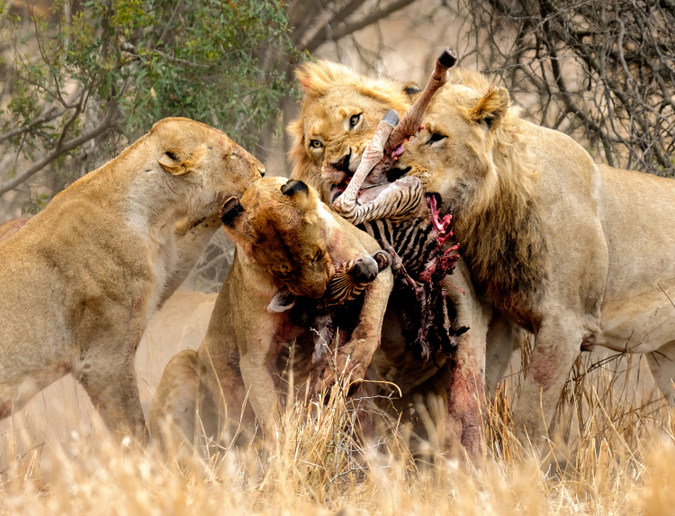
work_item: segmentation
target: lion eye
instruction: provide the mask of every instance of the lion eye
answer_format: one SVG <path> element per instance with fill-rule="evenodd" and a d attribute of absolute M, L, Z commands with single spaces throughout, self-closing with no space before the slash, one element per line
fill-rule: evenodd
<path fill-rule="evenodd" d="M 349 122 L 350 129 L 355 127 L 358 123 L 360 120 L 361 114 L 355 114 L 350 117 Z"/>
<path fill-rule="evenodd" d="M 318 261 L 323 258 L 324 254 L 325 254 L 323 250 L 318 248 L 311 260 L 314 262 Z"/>
<path fill-rule="evenodd" d="M 310 139 L 309 145 L 311 148 L 318 149 L 322 148 L 323 146 L 322 142 L 320 140 L 312 139 L 311 141 Z"/>
<path fill-rule="evenodd" d="M 440 133 L 432 133 L 426 143 L 426 144 L 430 145 L 437 142 L 441 141 L 447 138 L 446 136 Z"/>

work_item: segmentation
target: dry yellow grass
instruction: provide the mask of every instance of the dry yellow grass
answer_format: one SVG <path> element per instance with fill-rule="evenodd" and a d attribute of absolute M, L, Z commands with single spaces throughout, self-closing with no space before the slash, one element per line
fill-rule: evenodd
<path fill-rule="evenodd" d="M 430 453 L 425 459 L 412 459 L 403 437 L 394 435 L 381 449 L 362 448 L 349 432 L 353 416 L 337 388 L 326 405 L 306 407 L 297 405 L 287 412 L 286 430 L 272 451 L 262 454 L 256 446 L 214 449 L 207 460 L 183 452 L 180 460 L 165 457 L 152 445 L 145 449 L 113 442 L 99 425 L 87 399 L 72 382 L 61 381 L 37 397 L 28 408 L 0 425 L 0 512 L 8 514 L 331 514 L 339 511 L 343 514 L 669 514 L 675 506 L 675 429 L 672 412 L 653 389 L 650 376 L 640 361 L 612 361 L 586 371 L 599 358 L 587 357 L 578 363 L 557 422 L 558 441 L 568 444 L 552 446 L 543 458 L 517 445 L 508 429 L 509 390 L 517 391 L 517 375 L 513 376 L 485 416 L 489 450 L 476 465 Z M 139 377 L 146 404 L 168 358 L 187 342 L 195 346 L 201 340 L 202 322 L 186 333 L 179 323 L 172 328 L 166 321 L 180 321 L 175 311 L 186 305 L 169 304 L 154 322 L 139 354 Z M 207 318 L 211 297 L 187 297 L 193 321 Z"/>

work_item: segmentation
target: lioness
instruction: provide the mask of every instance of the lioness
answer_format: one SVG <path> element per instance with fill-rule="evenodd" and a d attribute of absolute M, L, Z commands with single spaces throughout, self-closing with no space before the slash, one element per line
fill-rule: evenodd
<path fill-rule="evenodd" d="M 282 351 L 303 335 L 310 341 L 296 346 L 298 354 L 311 355 L 315 349 L 309 329 L 318 325 L 313 317 L 307 319 L 308 304 L 318 305 L 331 289 L 331 279 L 337 264 L 365 257 L 366 261 L 356 261 L 348 273 L 359 271 L 381 249 L 373 239 L 327 209 L 314 189 L 299 181 L 274 176 L 255 182 L 241 198 L 228 201 L 223 208 L 223 220 L 226 231 L 237 243 L 234 263 L 218 296 L 206 337 L 198 350 L 186 350 L 172 358 L 166 368 L 152 404 L 150 425 L 152 434 L 159 436 L 163 418 L 168 416 L 183 435 L 173 436 L 193 443 L 201 436 L 219 436 L 225 422 L 242 422 L 249 430 L 254 428 L 254 415 L 268 438 L 279 415 L 279 393 L 286 390 L 280 382 L 281 372 L 287 366 L 278 360 Z M 376 273 L 384 267 L 375 263 L 374 273 L 358 275 L 368 284 L 363 293 L 362 305 L 355 315 L 350 311 L 344 316 L 353 320 L 347 325 L 337 322 L 345 332 L 337 346 L 336 370 L 351 376 L 352 381 L 362 379 L 380 342 L 380 333 L 386 305 L 393 281 L 390 270 Z M 305 361 L 305 369 L 295 368 L 297 382 L 321 374 L 315 362 Z M 287 288 L 292 295 L 311 299 L 303 306 L 292 307 L 285 296 L 280 296 Z M 247 398 L 254 412 L 244 408 Z M 330 380 L 330 373 L 322 379 Z"/>
<path fill-rule="evenodd" d="M 292 152 L 294 168 L 291 176 L 310 183 L 321 190 L 324 201 L 330 202 L 341 193 L 360 162 L 364 152 L 380 121 L 391 108 L 401 115 L 409 108 L 415 88 L 391 81 L 364 77 L 341 65 L 324 61 L 302 65 L 296 73 L 299 82 L 305 91 L 299 118 L 288 127 L 294 138 Z M 397 384 L 405 394 L 399 405 L 407 413 L 420 397 L 442 397 L 447 408 L 447 419 L 439 421 L 441 428 L 446 422 L 453 431 L 439 437 L 442 448 L 451 445 L 454 433 L 458 434 L 464 447 L 472 455 L 478 455 L 481 445 L 481 418 L 479 401 L 482 397 L 485 354 L 485 342 L 490 314 L 490 309 L 476 299 L 466 265 L 461 260 L 456 264 L 454 274 L 445 278 L 442 287 L 456 327 L 468 327 L 469 331 L 459 337 L 457 350 L 447 362 L 440 358 L 428 361 L 421 360 L 412 353 L 410 346 L 402 336 L 405 311 L 411 307 L 399 299 L 393 299 L 388 309 L 382 337 L 382 347 L 374 359 L 374 375 Z M 391 181 L 401 177 L 389 175 Z M 433 439 L 440 436 L 426 436 Z"/>
<path fill-rule="evenodd" d="M 207 231 L 226 197 L 240 194 L 261 174 L 264 166 L 219 130 L 188 119 L 169 118 L 156 123 L 152 130 L 102 167 L 85 175 L 54 197 L 47 207 L 28 221 L 22 229 L 0 244 L 0 321 L 0 417 L 8 417 L 38 391 L 69 372 L 82 384 L 107 426 L 113 431 L 141 436 L 145 427 L 134 370 L 134 354 L 149 317 L 164 297 L 165 288 L 173 288 L 174 270 L 179 269 L 176 233 L 182 237 L 183 254 L 188 253 L 191 232 Z"/>
<path fill-rule="evenodd" d="M 670 404 L 675 406 L 675 258 L 675 180 L 595 165 L 587 152 L 567 135 L 521 120 L 505 89 L 491 87 L 484 76 L 466 71 L 455 73 L 455 84 L 447 84 L 438 92 L 427 110 L 422 130 L 400 159 L 397 174 L 419 176 L 428 190 L 440 193 L 446 208 L 455 215 L 455 231 L 479 297 L 505 317 L 535 334 L 535 343 L 521 396 L 513 409 L 518 428 L 535 440 L 544 435 L 552 417 L 563 385 L 579 351 L 597 344 L 619 351 L 646 353 L 656 382 Z"/>

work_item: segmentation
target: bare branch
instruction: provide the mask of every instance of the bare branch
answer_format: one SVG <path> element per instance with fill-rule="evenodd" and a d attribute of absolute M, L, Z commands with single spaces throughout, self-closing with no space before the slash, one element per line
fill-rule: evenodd
<path fill-rule="evenodd" d="M 178 13 L 181 10 L 185 0 L 179 0 L 172 11 L 171 15 L 164 28 L 160 36 L 156 42 L 154 46 L 156 48 L 162 44 L 165 40 L 169 31 L 170 27 L 172 27 Z"/>
<path fill-rule="evenodd" d="M 37 126 L 55 119 L 63 115 L 68 110 L 64 108 L 60 109 L 52 107 L 40 116 L 24 126 L 14 129 L 0 136 L 0 143 L 16 136 L 20 134 L 29 132 Z"/>
<path fill-rule="evenodd" d="M 353 14 L 360 7 L 363 2 L 356 0 L 347 0 L 346 4 L 340 6 L 336 6 L 332 9 L 325 9 L 321 18 L 320 25 L 311 37 L 307 42 L 301 43 L 302 47 L 310 52 L 315 51 L 319 46 L 327 41 L 335 41 L 336 39 L 333 34 L 334 27 L 340 24 L 348 16 Z"/>
<path fill-rule="evenodd" d="M 416 0 L 397 0 L 382 8 L 374 11 L 361 19 L 348 24 L 344 24 L 333 32 L 334 39 L 338 40 L 357 31 L 369 26 L 390 15 L 406 7 L 414 2 Z"/>
<path fill-rule="evenodd" d="M 381 7 L 379 7 L 361 18 L 349 23 L 344 21 L 355 12 L 357 7 L 361 5 L 362 1 L 356 1 L 352 0 L 340 10 L 328 21 L 324 25 L 306 44 L 305 47 L 308 51 L 313 52 L 322 44 L 330 40 L 337 41 L 357 31 L 369 26 L 414 2 L 414 0 L 395 0 Z"/>
<path fill-rule="evenodd" d="M 567 132 L 598 157 L 622 167 L 639 166 L 643 171 L 663 175 L 675 175 L 672 153 L 675 130 L 675 41 L 672 29 L 675 24 L 675 4 L 671 2 L 650 2 L 646 0 L 617 0 L 609 3 L 598 0 L 576 0 L 570 3 L 559 0 L 472 0 L 464 3 L 471 16 L 479 64 L 498 74 L 512 93 L 516 102 L 524 105 L 526 114 L 543 124 Z"/>
<path fill-rule="evenodd" d="M 14 188 L 25 181 L 51 163 L 63 154 L 108 131 L 115 126 L 114 117 L 115 119 L 116 108 L 110 107 L 107 111 L 102 121 L 93 129 L 73 139 L 63 142 L 50 152 L 45 155 L 35 163 L 30 168 L 11 179 L 6 181 L 0 185 L 0 195 Z"/>

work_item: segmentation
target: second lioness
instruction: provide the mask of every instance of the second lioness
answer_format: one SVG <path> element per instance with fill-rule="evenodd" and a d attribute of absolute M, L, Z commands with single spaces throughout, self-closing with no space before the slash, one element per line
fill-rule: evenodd
<path fill-rule="evenodd" d="M 237 250 L 232 268 L 219 294 L 205 339 L 197 351 L 187 350 L 175 356 L 167 365 L 151 410 L 151 432 L 156 434 L 164 417 L 169 417 L 188 442 L 195 442 L 196 430 L 203 428 L 207 437 L 218 435 L 226 419 L 253 427 L 254 414 L 268 436 L 279 413 L 279 393 L 287 391 L 280 382 L 279 354 L 299 336 L 312 337 L 309 328 L 316 325 L 315 320 L 305 321 L 295 316 L 304 316 L 306 311 L 303 307 L 290 308 L 280 293 L 287 289 L 294 295 L 317 300 L 314 305 L 321 304 L 337 264 L 376 254 L 381 249 L 373 239 L 327 209 L 314 189 L 301 182 L 278 177 L 258 180 L 239 201 L 225 203 L 223 217 L 227 232 L 237 241 Z M 379 346 L 381 327 L 393 280 L 390 270 L 384 270 L 364 289 L 362 304 L 346 340 L 339 343 L 335 369 L 357 380 L 363 378 L 374 353 Z M 313 372 L 309 367 L 295 372 L 304 379 Z M 243 407 L 247 398 L 254 412 Z"/>

